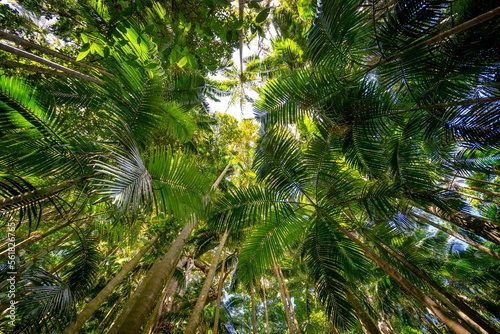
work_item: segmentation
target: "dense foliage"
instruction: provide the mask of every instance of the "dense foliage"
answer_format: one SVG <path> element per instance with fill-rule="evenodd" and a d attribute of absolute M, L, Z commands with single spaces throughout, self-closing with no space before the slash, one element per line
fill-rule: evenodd
<path fill-rule="evenodd" d="M 500 11 L 495 0 L 359 0 L 205 1 L 22 0 L 0 4 L 0 141 L 1 309 L 0 331 L 12 333 L 385 333 L 499 333 L 500 311 L 499 125 Z M 238 120 L 213 109 L 213 101 L 224 101 L 234 110 L 253 104 L 255 119 Z"/>

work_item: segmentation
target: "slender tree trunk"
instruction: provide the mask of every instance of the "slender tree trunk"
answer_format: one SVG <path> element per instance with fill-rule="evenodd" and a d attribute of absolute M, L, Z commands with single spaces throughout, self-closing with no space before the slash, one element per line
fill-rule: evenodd
<path fill-rule="evenodd" d="M 60 70 L 67 74 L 67 75 L 94 82 L 100 84 L 104 84 L 99 80 L 89 76 L 56 63 L 33 54 L 3 43 L 0 43 L 0 50 L 2 50 L 24 58 L 32 60 L 44 65 Z"/>
<path fill-rule="evenodd" d="M 414 297 L 434 314 L 436 318 L 458 334 L 469 334 L 471 333 L 459 323 L 448 316 L 435 301 L 430 298 L 421 291 L 409 281 L 402 276 L 399 272 L 366 245 L 353 234 L 340 225 L 325 212 L 316 206 L 316 209 L 320 210 L 321 214 L 339 230 L 343 234 L 361 248 L 366 256 L 373 261 L 406 291 Z"/>
<path fill-rule="evenodd" d="M 202 288 L 200 292 L 196 303 L 194 307 L 190 318 L 187 326 L 185 330 L 185 334 L 195 334 L 197 328 L 200 321 L 202 312 L 204 308 L 205 304 L 213 279 L 215 275 L 219 259 L 222 252 L 229 233 L 230 232 L 226 231 L 221 238 L 218 249 L 215 254 L 211 265 L 209 270 L 207 274 Z"/>
<path fill-rule="evenodd" d="M 478 201 L 483 202 L 491 203 L 493 204 L 500 205 L 500 202 L 476 196 L 466 193 L 458 191 L 452 189 L 448 189 L 446 190 L 460 195 L 461 196 L 471 198 Z"/>
<path fill-rule="evenodd" d="M 170 281 L 183 249 L 190 235 L 196 226 L 197 222 L 197 217 L 193 214 L 167 252 L 161 260 L 156 262 L 150 270 L 144 280 L 129 299 L 122 310 L 120 314 L 108 332 L 108 334 L 138 334 L 146 321 L 154 306 L 155 300 L 166 284 Z M 215 191 L 232 164 L 228 163 L 223 171 L 211 187 Z M 209 193 L 204 197 L 209 200 Z"/>
<path fill-rule="evenodd" d="M 278 264 L 278 272 L 280 276 L 283 283 L 283 287 L 287 301 L 288 301 L 288 306 L 290 311 L 290 315 L 292 319 L 296 333 L 300 334 L 300 329 L 294 309 L 290 294 L 282 271 L 280 266 Z"/>
<path fill-rule="evenodd" d="M 27 262 L 19 267 L 16 271 L 19 275 L 35 263 L 38 259 L 42 258 L 55 249 L 73 234 L 73 232 L 69 232 L 64 235 L 53 244 L 49 247 L 41 252 L 35 255 L 31 261 Z M 1 283 L 0 284 L 0 290 L 4 288 L 8 283 L 6 280 Z"/>
<path fill-rule="evenodd" d="M 74 179 L 58 184 L 41 188 L 21 194 L 13 196 L 0 200 L 0 210 L 7 209 L 11 206 L 15 206 L 24 202 L 41 199 L 46 199 L 59 193 L 75 185 L 76 184 L 89 178 L 90 176 L 81 177 Z"/>
<path fill-rule="evenodd" d="M 106 315 L 99 325 L 96 331 L 94 332 L 98 333 L 102 333 L 106 328 L 104 327 L 106 326 L 108 321 L 111 317 L 114 312 L 118 307 L 120 304 L 119 302 L 115 302 L 113 306 L 111 308 L 107 313 Z"/>
<path fill-rule="evenodd" d="M 196 225 L 197 221 L 196 217 L 192 216 L 162 259 L 154 264 L 144 280 L 129 299 L 125 305 L 117 319 L 110 329 L 108 334 L 135 334 L 140 333 L 142 327 L 153 308 L 155 301 L 166 283 L 170 281 L 182 251 L 186 242 Z"/>
<path fill-rule="evenodd" d="M 219 278 L 218 286 L 217 291 L 217 296 L 215 312 L 213 334 L 218 334 L 219 326 L 220 310 L 223 287 L 226 276 L 225 271 L 226 254 L 224 251 L 222 262 Z"/>
<path fill-rule="evenodd" d="M 492 197 L 496 197 L 500 198 L 500 192 L 497 192 L 485 189 L 478 187 L 471 186 L 464 184 L 456 184 L 461 188 L 467 189 L 482 193 L 483 194 L 488 195 Z"/>
<path fill-rule="evenodd" d="M 108 296 L 112 293 L 115 288 L 139 262 L 141 259 L 149 250 L 158 239 L 158 236 L 154 236 L 136 255 L 133 259 L 128 262 L 113 279 L 111 279 L 107 285 L 100 291 L 98 295 L 87 304 L 77 316 L 76 321 L 65 330 L 64 334 L 69 334 L 77 332 L 94 312 L 98 309 Z"/>
<path fill-rule="evenodd" d="M 485 253 L 496 258 L 500 259 L 500 254 L 494 251 L 467 238 L 452 230 L 440 225 L 435 223 L 429 219 L 414 213 L 410 211 L 410 214 L 418 219 L 423 221 L 432 226 L 456 238 Z"/>
<path fill-rule="evenodd" d="M 469 231 L 490 241 L 500 246 L 500 228 L 497 223 L 486 219 L 462 212 L 457 211 L 455 210 L 451 212 L 446 212 L 437 207 L 438 206 L 419 206 L 419 208 L 435 216 L 445 220 L 459 227 Z"/>
<path fill-rule="evenodd" d="M 261 287 L 263 296 L 262 300 L 263 300 L 265 315 L 265 322 L 266 334 L 270 334 L 269 314 L 268 309 L 267 300 L 266 287 L 261 285 Z"/>
<path fill-rule="evenodd" d="M 43 234 L 38 232 L 38 233 L 24 240 L 18 244 L 16 246 L 16 251 L 18 251 L 27 247 L 38 241 L 39 241 L 56 232 L 63 228 L 68 226 L 72 222 L 67 222 L 51 229 Z M 0 253 L 0 260 L 2 260 L 7 257 L 8 253 L 8 251 L 6 250 Z"/>
<path fill-rule="evenodd" d="M 483 180 L 473 178 L 464 176 L 460 176 L 460 178 L 461 178 L 472 181 L 480 183 L 494 186 L 499 187 L 500 187 L 500 184 Z"/>
<path fill-rule="evenodd" d="M 22 63 L 12 61 L 5 59 L 0 58 L 0 63 L 6 65 L 6 66 L 18 69 L 20 68 L 28 71 L 36 73 L 40 73 L 58 76 L 66 76 L 68 75 L 63 72 L 62 72 L 45 68 L 38 66 L 30 65 Z"/>
<path fill-rule="evenodd" d="M 250 292 L 251 306 L 252 328 L 252 332 L 253 334 L 257 334 L 257 322 L 256 307 L 255 298 L 254 285 L 252 284 L 250 284 Z"/>
<path fill-rule="evenodd" d="M 283 281 L 281 276 L 279 273 L 279 267 L 276 261 L 274 261 L 274 265 L 273 267 L 275 275 L 276 276 L 284 309 L 288 328 L 288 332 L 291 334 L 295 334 L 295 330 L 294 326 L 290 312 L 290 306 L 285 293 L 284 286 L 285 282 Z"/>
<path fill-rule="evenodd" d="M 158 324 L 157 320 L 162 311 L 163 305 L 168 297 L 171 295 L 173 296 L 178 286 L 177 280 L 171 279 L 168 285 L 163 290 L 160 298 L 156 304 L 151 316 L 150 316 L 143 332 L 145 334 L 152 334 L 156 332 L 156 328 Z"/>
<path fill-rule="evenodd" d="M 0 38 L 13 42 L 20 45 L 25 48 L 32 49 L 39 51 L 44 54 L 53 56 L 68 62 L 74 65 L 96 71 L 97 68 L 101 73 L 108 75 L 112 75 L 110 73 L 106 72 L 103 68 L 99 67 L 94 67 L 85 63 L 80 62 L 70 57 L 53 50 L 47 48 L 31 42 L 17 36 L 8 33 L 4 31 L 0 31 Z"/>
<path fill-rule="evenodd" d="M 401 255 L 388 246 L 381 240 L 368 233 L 368 236 L 381 247 L 400 262 L 418 277 L 431 287 L 434 291 L 434 295 L 445 305 L 467 323 L 472 328 L 479 333 L 484 334 L 493 334 L 498 333 L 496 329 L 492 328 L 490 324 L 487 323 L 483 317 L 458 298 L 456 298 L 444 288 L 440 286 L 424 272 L 423 272 L 417 267 L 408 261 Z"/>
<path fill-rule="evenodd" d="M 355 296 L 347 285 L 344 285 L 344 290 L 346 294 L 347 300 L 354 308 L 356 315 L 358 319 L 362 325 L 363 329 L 366 334 L 381 334 L 379 329 L 375 324 L 363 307 L 356 296 Z"/>

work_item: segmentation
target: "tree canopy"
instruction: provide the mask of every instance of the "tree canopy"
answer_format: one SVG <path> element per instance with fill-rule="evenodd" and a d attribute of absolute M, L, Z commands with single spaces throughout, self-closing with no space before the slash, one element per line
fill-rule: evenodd
<path fill-rule="evenodd" d="M 500 8 L 495 0 L 299 0 L 117 1 L 113 0 L 45 1 L 18 0 L 0 4 L 0 236 L 1 331 L 8 333 L 216 333 L 485 333 L 500 333 L 500 194 L 499 133 Z M 223 112 L 252 105 L 255 118 L 239 120 Z M 227 102 L 225 110 L 215 110 L 213 102 Z"/>

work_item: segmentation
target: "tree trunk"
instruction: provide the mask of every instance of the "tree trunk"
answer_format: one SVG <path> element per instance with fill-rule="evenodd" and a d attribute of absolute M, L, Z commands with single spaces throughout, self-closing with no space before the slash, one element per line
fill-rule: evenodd
<path fill-rule="evenodd" d="M 230 232 L 226 231 L 221 238 L 218 249 L 215 254 L 211 265 L 209 270 L 207 274 L 202 288 L 200 292 L 196 303 L 193 310 L 187 326 L 185 330 L 185 334 L 195 334 L 197 328 L 200 321 L 202 312 L 204 308 L 205 304 L 213 279 L 215 275 L 219 259 L 222 252 L 229 233 Z"/>
<path fill-rule="evenodd" d="M 317 210 L 321 210 L 321 214 L 339 230 L 343 234 L 361 248 L 366 256 L 373 261 L 391 277 L 396 282 L 406 291 L 414 297 L 432 312 L 436 318 L 458 334 L 469 334 L 471 333 L 459 323 L 448 316 L 435 301 L 430 298 L 421 291 L 409 281 L 406 279 L 395 269 L 354 235 L 339 224 L 326 213 L 316 206 Z"/>
<path fill-rule="evenodd" d="M 500 227 L 496 223 L 486 219 L 462 212 L 457 211 L 455 210 L 451 212 L 446 212 L 433 205 L 428 207 L 419 206 L 419 208 L 435 216 L 445 220 L 459 227 L 471 232 L 488 240 L 500 246 Z"/>
<path fill-rule="evenodd" d="M 104 84 L 99 80 L 89 76 L 56 63 L 33 54 L 3 43 L 0 43 L 0 50 L 2 50 L 24 58 L 32 60 L 44 65 L 60 70 L 70 76 L 76 77 L 82 79 L 94 82 L 100 84 Z"/>
<path fill-rule="evenodd" d="M 110 329 L 108 334 L 135 334 L 140 333 L 142 327 L 153 308 L 154 303 L 164 286 L 166 282 L 170 281 L 182 251 L 188 238 L 195 227 L 197 222 L 196 216 L 192 216 L 191 220 L 188 221 L 185 226 L 162 259 L 154 264 L 143 281 L 126 303 L 120 314 Z"/>
<path fill-rule="evenodd" d="M 464 176 L 460 176 L 460 178 L 461 178 L 472 181 L 480 183 L 494 186 L 499 187 L 500 187 L 500 184 L 488 181 L 477 179 L 469 177 Z"/>
<path fill-rule="evenodd" d="M 498 192 L 493 191 L 485 189 L 478 187 L 471 186 L 463 184 L 456 184 L 458 187 L 471 190 L 482 193 L 483 194 L 488 195 L 492 197 L 496 197 L 500 198 L 500 193 Z"/>
<path fill-rule="evenodd" d="M 221 300 L 224 282 L 226 277 L 225 268 L 226 254 L 224 253 L 220 272 L 218 285 L 217 292 L 216 308 L 215 309 L 214 323 L 213 334 L 218 334 L 219 326 L 220 310 Z"/>
<path fill-rule="evenodd" d="M 288 306 L 290 311 L 290 315 L 292 319 L 296 333 L 300 334 L 300 329 L 294 309 L 289 291 L 283 274 L 280 266 L 278 264 L 278 271 L 280 275 L 281 279 L 283 283 L 283 286 L 286 298 L 288 302 Z"/>
<path fill-rule="evenodd" d="M 267 300 L 266 287 L 261 285 L 261 287 L 263 296 L 262 298 L 264 306 L 265 316 L 265 322 L 266 334 L 270 334 L 270 329 L 269 318 Z"/>
<path fill-rule="evenodd" d="M 149 250 L 158 239 L 158 236 L 154 236 L 149 242 L 149 243 L 140 250 L 133 259 L 128 262 L 120 271 L 99 293 L 96 297 L 87 304 L 77 316 L 76 321 L 65 330 L 64 334 L 69 334 L 77 332 L 88 319 L 100 306 L 113 291 L 114 289 L 127 275 L 138 263 L 141 259 Z"/>
<path fill-rule="evenodd" d="M 456 232 L 440 225 L 433 222 L 431 220 L 417 214 L 410 212 L 410 214 L 420 220 L 424 221 L 428 224 L 454 237 L 462 241 L 479 250 L 484 252 L 489 255 L 500 259 L 500 254 L 484 246 L 472 241 Z"/>
<path fill-rule="evenodd" d="M 405 50 L 381 60 L 376 64 L 371 66 L 366 70 L 361 73 L 365 73 L 370 71 L 384 64 L 410 55 L 423 48 L 437 43 L 448 37 L 452 36 L 460 32 L 475 26 L 490 19 L 500 15 L 500 7 L 497 8 L 482 14 L 447 31 L 441 32 L 436 36 L 416 44 L 413 46 Z"/>
<path fill-rule="evenodd" d="M 356 296 L 355 296 L 347 285 L 344 285 L 344 290 L 346 294 L 347 300 L 354 308 L 356 315 L 358 319 L 362 325 L 363 329 L 366 334 L 382 334 L 378 328 L 363 307 Z"/>
<path fill-rule="evenodd" d="M 19 276 L 24 271 L 35 263 L 38 259 L 42 258 L 55 249 L 73 234 L 73 232 L 68 232 L 59 239 L 56 241 L 51 246 L 39 253 L 34 256 L 33 259 L 19 267 L 16 271 Z M 6 280 L 1 283 L 0 284 L 0 289 L 3 289 L 8 283 Z"/>
<path fill-rule="evenodd" d="M 105 331 L 108 320 L 110 319 L 114 312 L 120 304 L 119 302 L 115 302 L 113 306 L 111 308 L 107 313 L 106 315 L 99 325 L 95 332 L 96 333 L 102 333 Z"/>
<path fill-rule="evenodd" d="M 25 48 L 37 50 L 44 54 L 53 56 L 68 62 L 74 65 L 96 71 L 97 68 L 101 73 L 108 75 L 112 75 L 103 69 L 105 68 L 98 67 L 94 67 L 85 63 L 80 62 L 66 55 L 62 54 L 58 52 L 28 41 L 24 39 L 14 35 L 8 33 L 4 31 L 0 31 L 0 38 L 5 39 L 20 45 Z"/>
<path fill-rule="evenodd" d="M 418 277 L 431 287 L 434 291 L 434 295 L 445 305 L 467 323 L 468 325 L 479 333 L 484 334 L 493 334 L 498 333 L 496 329 L 494 329 L 487 323 L 483 317 L 458 298 L 456 298 L 444 288 L 438 284 L 425 273 L 423 272 L 417 267 L 408 261 L 396 251 L 392 250 L 389 246 L 385 245 L 382 240 L 374 240 L 376 237 L 370 236 L 371 239 L 375 241 L 381 247 L 400 262 Z"/>
<path fill-rule="evenodd" d="M 466 193 L 458 191 L 452 189 L 448 189 L 446 190 L 460 195 L 461 196 L 471 198 L 475 200 L 477 200 L 481 202 L 486 202 L 498 205 L 500 205 L 500 202 L 495 200 L 487 199 L 473 195 Z"/>
<path fill-rule="evenodd" d="M 36 73 L 40 73 L 58 76 L 62 76 L 65 77 L 68 75 L 63 72 L 58 71 L 45 68 L 38 66 L 30 65 L 22 63 L 12 61 L 0 58 L 0 63 L 7 66 L 7 67 L 11 67 L 17 69 L 21 68 L 21 69 Z"/>
<path fill-rule="evenodd" d="M 279 267 L 275 260 L 274 262 L 274 266 L 273 267 L 275 275 L 276 276 L 284 309 L 288 328 L 288 332 L 291 334 L 295 334 L 295 330 L 293 322 L 291 317 L 289 303 L 287 299 L 284 287 L 285 282 L 283 281 L 281 276 L 279 273 Z"/>
<path fill-rule="evenodd" d="M 256 312 L 255 297 L 254 288 L 253 284 L 250 284 L 250 294 L 251 304 L 252 328 L 252 332 L 253 334 L 257 334 L 257 319 Z"/>
<path fill-rule="evenodd" d="M 44 233 L 37 232 L 37 234 L 33 235 L 16 245 L 16 251 L 18 251 L 27 247 L 38 241 L 39 241 L 56 232 L 63 228 L 68 226 L 72 222 L 69 222 L 62 224 Z M 0 260 L 2 260 L 7 257 L 8 253 L 8 251 L 6 250 L 0 253 Z"/>
<path fill-rule="evenodd" d="M 58 184 L 44 187 L 21 194 L 13 196 L 0 200 L 0 210 L 4 209 L 8 209 L 9 207 L 24 203 L 24 202 L 42 199 L 47 199 L 73 186 L 74 185 L 91 177 L 92 176 L 87 176 L 74 179 Z"/>
<path fill-rule="evenodd" d="M 193 214 L 167 252 L 162 259 L 154 264 L 143 281 L 126 303 L 120 314 L 108 332 L 108 334 L 138 334 L 146 321 L 154 306 L 155 300 L 166 284 L 170 281 L 183 249 L 191 233 L 196 226 L 197 222 L 197 217 Z M 212 186 L 212 190 L 215 191 L 232 164 L 229 162 Z M 204 197 L 209 200 L 209 193 Z"/>

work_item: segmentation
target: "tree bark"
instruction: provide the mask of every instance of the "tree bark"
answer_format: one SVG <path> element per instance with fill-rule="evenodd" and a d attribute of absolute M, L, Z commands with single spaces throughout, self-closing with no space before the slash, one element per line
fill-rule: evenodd
<path fill-rule="evenodd" d="M 80 177 L 75 179 L 69 180 L 65 182 L 50 186 L 43 187 L 41 188 L 24 193 L 6 198 L 0 200 L 0 210 L 5 209 L 9 210 L 9 207 L 18 205 L 28 201 L 32 201 L 42 199 L 46 199 L 55 195 L 73 186 L 78 183 L 87 179 L 92 176 L 87 176 L 85 177 Z"/>
<path fill-rule="evenodd" d="M 63 228 L 68 226 L 72 222 L 68 222 L 63 224 L 62 224 L 42 234 L 43 233 L 38 233 L 24 240 L 23 241 L 16 245 L 16 251 L 18 251 L 27 247 L 38 241 L 39 241 L 56 232 Z M 8 253 L 8 251 L 6 250 L 0 253 L 0 260 L 2 260 L 7 257 Z"/>
<path fill-rule="evenodd" d="M 5 65 L 16 69 L 20 68 L 28 71 L 36 73 L 40 73 L 58 76 L 66 76 L 68 75 L 63 72 L 62 72 L 45 68 L 38 66 L 30 65 L 22 63 L 12 61 L 5 59 L 0 58 L 0 63 Z"/>
<path fill-rule="evenodd" d="M 363 307 L 356 296 L 355 296 L 347 285 L 344 285 L 344 290 L 346 294 L 347 300 L 354 308 L 356 315 L 358 319 L 362 325 L 363 329 L 366 334 L 382 334 L 378 328 Z"/>
<path fill-rule="evenodd" d="M 221 238 L 218 248 L 214 256 L 212 263 L 208 272 L 205 279 L 204 283 L 200 292 L 196 303 L 193 310 L 187 326 L 185 330 L 185 334 L 195 334 L 197 328 L 200 321 L 202 312 L 204 308 L 205 304 L 213 279 L 215 275 L 219 259 L 222 252 L 229 233 L 227 230 L 226 231 Z"/>
<path fill-rule="evenodd" d="M 459 323 L 448 316 L 436 302 L 426 295 L 410 282 L 406 279 L 395 269 L 354 235 L 333 219 L 325 212 L 316 206 L 316 207 L 326 219 L 330 222 L 343 234 L 361 248 L 366 256 L 373 261 L 391 277 L 396 282 L 406 291 L 414 297 L 432 312 L 438 320 L 445 324 L 451 329 L 458 334 L 469 334 L 471 333 Z"/>
<path fill-rule="evenodd" d="M 456 186 L 458 186 L 461 188 L 472 190 L 487 195 L 500 198 L 500 193 L 498 192 L 493 191 L 485 189 L 478 187 L 471 186 L 463 184 L 456 184 Z"/>
<path fill-rule="evenodd" d="M 0 43 L 0 50 L 2 50 L 24 58 L 32 60 L 44 65 L 54 68 L 63 72 L 70 76 L 76 77 L 82 79 L 100 84 L 104 84 L 99 80 L 89 76 L 56 63 L 33 54 L 3 43 Z"/>
<path fill-rule="evenodd" d="M 496 223 L 486 219 L 462 212 L 454 210 L 450 212 L 446 212 L 436 206 L 419 206 L 419 208 L 435 216 L 445 220 L 459 227 L 469 231 L 490 241 L 500 246 L 500 228 Z"/>
<path fill-rule="evenodd" d="M 285 282 L 282 280 L 282 276 L 280 274 L 279 265 L 274 260 L 274 265 L 273 267 L 275 275 L 276 276 L 284 309 L 288 328 L 288 332 L 291 334 L 295 334 L 295 328 L 290 311 L 290 307 L 284 287 Z"/>
<path fill-rule="evenodd" d="M 257 334 L 257 318 L 256 314 L 255 295 L 254 288 L 253 284 L 250 284 L 250 294 L 251 304 L 252 328 L 252 332 L 253 334 Z"/>
<path fill-rule="evenodd" d="M 120 314 L 109 330 L 107 334 L 138 334 L 146 321 L 154 306 L 155 300 L 166 284 L 170 281 L 183 249 L 190 235 L 196 226 L 197 222 L 197 217 L 193 214 L 184 227 L 163 258 L 155 263 L 148 273 L 144 280 L 129 299 L 122 310 Z M 232 164 L 229 162 L 212 186 L 212 190 L 215 191 Z M 204 197 L 208 201 L 210 193 Z"/>
<path fill-rule="evenodd" d="M 100 306 L 113 291 L 114 289 L 127 275 L 138 263 L 141 259 L 149 250 L 158 239 L 158 236 L 154 236 L 149 242 L 149 243 L 140 250 L 133 259 L 128 262 L 113 279 L 111 279 L 107 285 L 100 291 L 98 295 L 87 304 L 77 316 L 76 321 L 65 330 L 64 334 L 69 334 L 77 332 L 88 319 Z"/>
<path fill-rule="evenodd" d="M 500 259 L 500 254 L 486 247 L 466 238 L 458 233 L 452 230 L 440 225 L 433 222 L 431 220 L 417 214 L 410 212 L 410 214 L 418 219 L 423 221 L 432 226 L 456 238 L 485 253 L 496 258 Z"/>
<path fill-rule="evenodd" d="M 28 41 L 22 38 L 8 33 L 4 31 L 0 31 L 0 38 L 13 42 L 20 45 L 25 48 L 32 49 L 39 51 L 44 54 L 53 56 L 57 58 L 61 59 L 70 63 L 77 66 L 89 69 L 94 70 L 98 69 L 101 73 L 108 75 L 112 75 L 100 67 L 98 68 L 92 66 L 85 63 L 80 62 L 70 57 L 53 50 L 47 48 L 34 43 Z"/>
<path fill-rule="evenodd" d="M 400 254 L 385 244 L 380 240 L 374 240 L 375 238 L 371 235 L 371 239 L 381 246 L 381 247 L 427 284 L 434 290 L 434 296 L 438 299 L 451 310 L 467 323 L 468 325 L 479 333 L 484 334 L 493 334 L 498 333 L 496 329 L 492 328 L 490 324 L 487 323 L 483 317 L 458 298 L 456 298 L 443 287 L 438 284 L 431 278 L 417 267 L 408 261 Z"/>
<path fill-rule="evenodd" d="M 500 7 L 497 8 L 482 14 L 447 31 L 445 31 L 431 38 L 416 44 L 413 46 L 403 51 L 383 59 L 376 64 L 369 67 L 367 71 L 363 71 L 362 73 L 368 72 L 384 64 L 410 55 L 423 48 L 437 43 L 448 37 L 452 36 L 460 32 L 470 28 L 488 20 L 497 16 L 500 15 Z"/>
<path fill-rule="evenodd" d="M 219 326 L 220 310 L 221 300 L 224 282 L 226 277 L 227 277 L 225 271 L 226 253 L 224 253 L 222 261 L 220 274 L 217 291 L 217 296 L 215 312 L 213 334 L 218 334 Z"/>
<path fill-rule="evenodd" d="M 34 256 L 33 259 L 19 267 L 16 271 L 19 275 L 24 271 L 35 263 L 38 259 L 42 258 L 55 249 L 73 234 L 73 232 L 69 232 L 64 235 L 59 239 L 52 244 L 51 246 L 39 253 Z M 0 289 L 3 289 L 8 283 L 6 280 L 0 283 Z"/>
<path fill-rule="evenodd" d="M 269 314 L 268 309 L 267 300 L 266 287 L 261 284 L 261 287 L 263 296 L 262 298 L 264 306 L 265 316 L 265 322 L 266 334 L 270 334 Z"/>
<path fill-rule="evenodd" d="M 139 333 L 149 314 L 152 310 L 156 299 L 165 285 L 171 278 L 182 251 L 187 240 L 197 223 L 197 219 L 193 216 L 186 224 L 168 251 L 161 260 L 156 262 L 150 270 L 144 280 L 129 299 L 125 305 L 117 319 L 110 329 L 108 334 L 135 334 Z"/>

